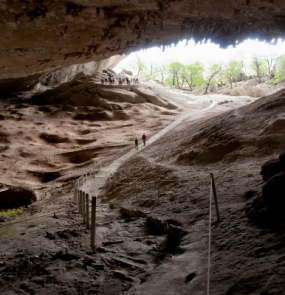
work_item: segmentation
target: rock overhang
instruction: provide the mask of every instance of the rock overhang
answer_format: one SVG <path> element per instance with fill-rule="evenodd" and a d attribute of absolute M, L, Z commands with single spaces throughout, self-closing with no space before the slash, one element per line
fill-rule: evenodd
<path fill-rule="evenodd" d="M 102 60 L 118 54 L 125 54 L 145 48 L 157 46 L 167 46 L 180 40 L 193 38 L 196 42 L 209 39 L 223 47 L 236 44 L 236 40 L 240 42 L 249 37 L 270 41 L 274 38 L 284 37 L 285 27 L 285 9 L 283 0 L 189 0 L 168 0 L 162 1 L 138 0 L 126 1 L 112 0 L 107 1 L 91 0 L 56 1 L 50 0 L 24 0 L 20 1 L 0 1 L 0 26 L 1 30 L 0 59 L 1 68 L 0 79 L 16 78 L 48 72 L 70 65 Z"/>

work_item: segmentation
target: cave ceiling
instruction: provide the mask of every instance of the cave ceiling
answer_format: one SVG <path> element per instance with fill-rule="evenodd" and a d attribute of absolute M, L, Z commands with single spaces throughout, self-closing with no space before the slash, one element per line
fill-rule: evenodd
<path fill-rule="evenodd" d="M 270 41 L 274 38 L 284 37 L 285 27 L 285 0 L 168 0 L 164 1 L 148 0 L 84 0 L 72 1 L 40 0 L 0 0 L 0 24 L 1 28 L 0 57 L 0 79 L 14 78 L 43 73 L 70 65 L 102 60 L 117 54 L 125 54 L 145 48 L 160 46 L 164 47 L 177 42 L 182 39 L 193 39 L 197 42 L 206 38 L 224 47 L 250 37 Z"/>

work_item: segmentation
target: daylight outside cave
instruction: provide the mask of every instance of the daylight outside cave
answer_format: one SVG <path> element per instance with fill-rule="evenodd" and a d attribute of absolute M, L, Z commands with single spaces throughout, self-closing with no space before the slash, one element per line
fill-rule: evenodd
<path fill-rule="evenodd" d="M 285 150 L 285 70 L 284 13 L 281 1 L 207 1 L 136 1 L 123 3 L 102 1 L 44 1 L 3 2 L 0 8 L 1 22 L 0 71 L 0 178 L 0 294 L 216 294 L 284 294 L 285 220 L 284 210 Z"/>

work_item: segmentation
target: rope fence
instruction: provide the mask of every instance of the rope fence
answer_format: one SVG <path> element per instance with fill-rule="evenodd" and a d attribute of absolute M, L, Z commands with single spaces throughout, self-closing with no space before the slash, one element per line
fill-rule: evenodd
<path fill-rule="evenodd" d="M 83 222 L 90 231 L 90 247 L 96 247 L 96 218 L 97 196 L 93 196 L 90 200 L 89 195 L 82 189 L 80 189 L 86 180 L 93 178 L 96 182 L 96 177 L 103 168 L 108 166 L 112 163 L 117 161 L 118 165 L 113 165 L 114 168 L 107 179 L 110 183 L 114 182 L 118 185 L 133 185 L 135 188 L 135 197 L 138 202 L 137 187 L 141 184 L 151 184 L 156 185 L 157 191 L 157 204 L 160 204 L 160 200 L 161 184 L 168 182 L 189 182 L 189 179 L 162 179 L 158 178 L 154 181 L 146 182 L 133 181 L 128 183 L 124 182 L 115 182 L 114 175 L 118 168 L 123 164 L 124 160 L 136 155 L 133 146 L 128 146 L 113 156 L 106 159 L 103 159 L 82 173 L 75 183 L 74 188 L 74 202 L 78 209 L 80 215 L 82 215 Z M 213 173 L 210 174 L 211 180 L 209 213 L 209 233 L 208 256 L 207 288 L 207 295 L 210 295 L 210 283 L 211 249 L 211 226 L 212 212 L 211 208 L 212 204 L 212 197 L 214 197 L 217 218 L 217 222 L 219 222 L 220 218 L 215 183 Z M 210 109 L 218 103 L 213 102 L 210 106 L 202 110 L 181 116 L 161 131 L 151 137 L 151 142 L 155 141 L 167 133 L 171 129 L 181 123 L 184 119 L 189 118 L 192 114 Z M 48 213 L 22 220 L 8 223 L 0 226 L 0 228 L 11 225 L 28 221 L 34 219 L 52 215 Z M 65 210 L 56 213 L 66 212 L 66 210 Z"/>

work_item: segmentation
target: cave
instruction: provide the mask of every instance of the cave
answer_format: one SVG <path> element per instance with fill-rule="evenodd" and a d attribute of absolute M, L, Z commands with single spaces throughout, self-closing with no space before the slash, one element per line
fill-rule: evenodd
<path fill-rule="evenodd" d="M 263 82 L 275 91 L 261 92 L 259 77 L 253 77 L 254 87 L 245 92 L 241 73 L 240 87 L 226 93 L 190 93 L 184 89 L 168 88 L 162 83 L 150 84 L 138 83 L 120 84 L 119 75 L 112 69 L 132 53 L 157 47 L 163 52 L 183 40 L 200 44 L 209 40 L 222 48 L 233 47 L 249 38 L 273 44 L 285 37 L 285 12 L 283 0 L 144 0 L 123 1 L 73 0 L 22 0 L 18 1 L 2 1 L 0 5 L 1 46 L 0 51 L 0 210 L 0 235 L 0 294 L 7 294 L 245 294 L 284 294 L 285 249 L 284 186 L 285 85 L 275 87 L 272 76 Z M 2 217 L 6 210 L 23 206 L 23 213 L 15 217 Z M 104 83 L 105 77 L 116 76 L 116 85 Z M 213 197 L 217 198 L 221 219 L 217 218 Z M 96 215 L 96 232 L 91 225 L 91 218 Z M 136 77 L 126 69 L 122 77 Z M 142 134 L 147 134 L 146 146 L 141 140 Z M 222 81 L 217 83 L 217 89 L 227 83 Z M 215 191 L 210 174 L 215 176 Z M 97 203 L 96 214 L 91 215 L 93 209 Z M 135 139 L 140 141 L 135 147 Z"/>

